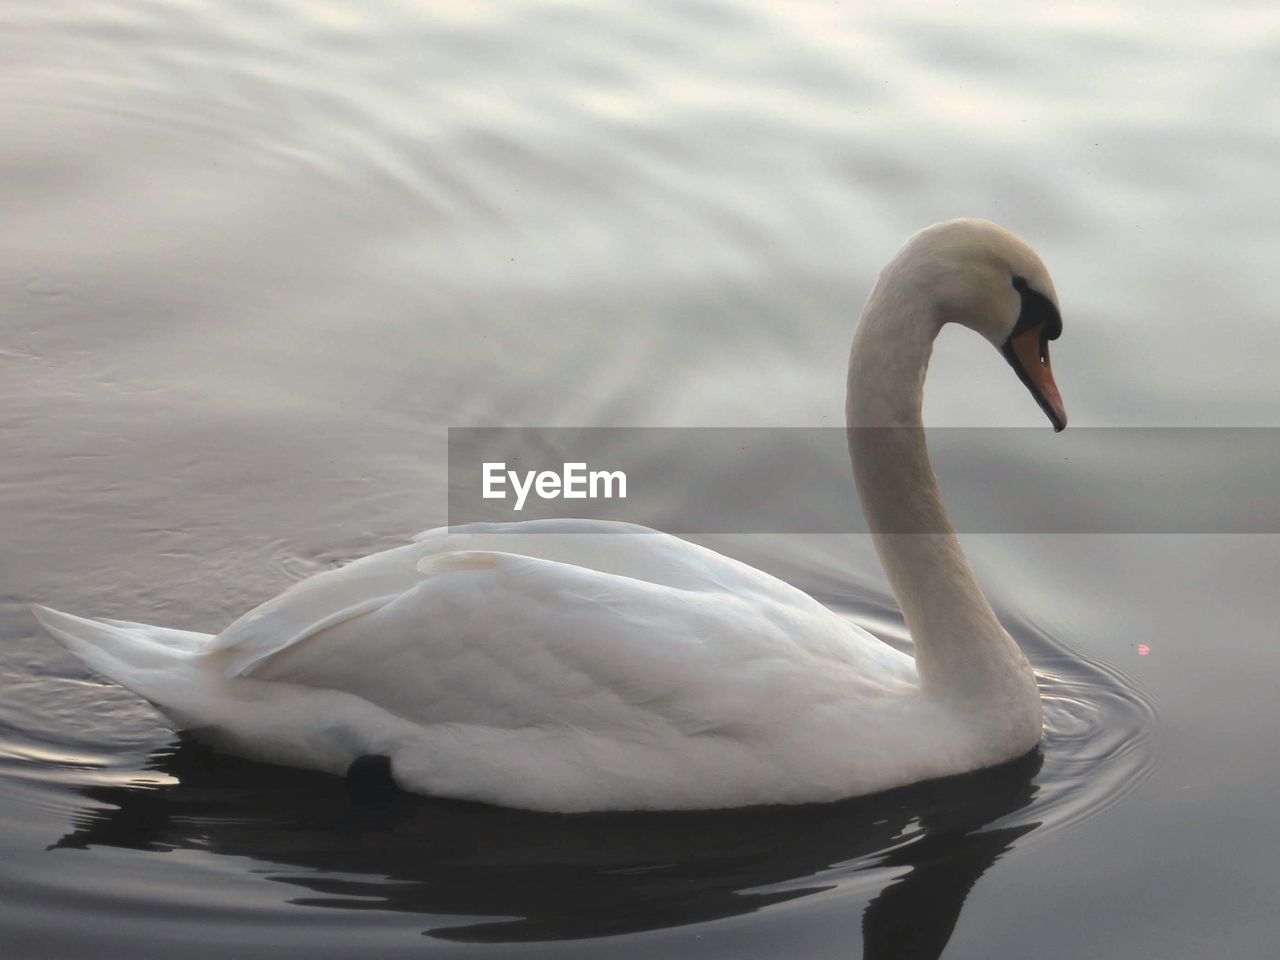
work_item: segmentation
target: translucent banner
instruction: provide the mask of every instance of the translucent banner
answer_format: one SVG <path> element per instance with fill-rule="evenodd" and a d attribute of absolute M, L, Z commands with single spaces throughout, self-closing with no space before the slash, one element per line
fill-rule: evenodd
<path fill-rule="evenodd" d="M 1058 435 L 1046 428 L 839 429 L 835 428 L 453 428 L 449 430 L 449 523 L 504 522 L 560 517 L 625 521 L 676 533 L 866 533 L 873 515 L 878 529 L 896 532 L 939 533 L 938 514 L 907 509 L 927 488 L 930 462 L 953 528 L 961 533 L 1280 533 L 1280 429 L 1264 428 L 1072 428 Z M 869 501 L 882 506 L 864 511 L 852 476 L 849 448 L 853 444 L 869 484 Z"/>

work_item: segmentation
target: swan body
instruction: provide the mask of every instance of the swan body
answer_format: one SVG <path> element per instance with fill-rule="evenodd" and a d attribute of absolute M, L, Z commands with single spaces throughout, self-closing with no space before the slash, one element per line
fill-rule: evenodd
<path fill-rule="evenodd" d="M 434 529 L 407 544 L 311 577 L 251 611 L 216 636 L 34 609 L 44 627 L 95 670 L 150 700 L 177 726 L 222 749 L 256 759 L 342 774 L 362 755 L 386 755 L 397 785 L 422 793 L 549 811 L 704 808 L 833 800 L 1004 762 L 1030 750 L 1041 737 L 1041 706 L 1031 666 L 992 613 L 944 516 L 920 431 L 858 428 L 918 427 L 923 378 L 933 338 L 945 321 L 966 323 L 1009 351 L 1038 335 L 1043 352 L 1046 320 L 1027 324 L 1028 310 L 1057 311 L 1051 282 L 1031 248 L 984 221 L 952 221 L 917 234 L 884 272 L 865 310 L 850 361 L 848 416 L 855 475 L 880 555 L 915 639 L 916 657 L 904 655 L 785 582 L 728 557 L 678 538 L 625 524 L 561 520 Z M 1053 418 L 1062 406 L 1050 379 L 1046 371 L 1019 371 Z M 1030 308 L 1015 279 L 1039 296 Z"/>

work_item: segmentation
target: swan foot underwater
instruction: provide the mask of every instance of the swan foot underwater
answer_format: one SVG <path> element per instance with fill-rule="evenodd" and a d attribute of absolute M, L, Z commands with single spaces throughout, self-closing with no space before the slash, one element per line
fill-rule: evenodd
<path fill-rule="evenodd" d="M 1056 294 L 1043 262 L 1025 242 L 986 220 L 955 220 L 916 233 L 883 271 L 863 310 L 849 359 L 846 411 L 853 473 L 877 550 L 913 638 L 915 657 L 897 651 L 787 583 L 724 555 L 666 534 L 608 521 L 560 520 L 433 529 L 410 543 L 310 577 L 242 616 L 217 636 L 34 608 L 43 626 L 95 671 L 148 699 L 176 726 L 213 747 L 253 759 L 340 774 L 367 766 L 387 769 L 398 787 L 425 794 L 548 811 L 708 808 L 831 801 L 1003 763 L 1031 751 L 1042 737 L 1042 708 L 1033 670 L 983 595 L 943 510 L 920 423 L 924 379 L 934 340 L 945 323 L 959 323 L 979 333 L 1000 350 L 1059 431 L 1067 419 L 1049 364 L 1048 343 L 1062 332 Z"/>

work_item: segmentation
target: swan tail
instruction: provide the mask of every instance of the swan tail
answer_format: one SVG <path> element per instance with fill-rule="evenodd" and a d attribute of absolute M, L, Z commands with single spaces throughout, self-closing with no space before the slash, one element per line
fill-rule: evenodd
<path fill-rule="evenodd" d="M 207 634 L 159 627 L 126 621 L 84 618 L 38 605 L 32 607 L 35 616 L 48 633 L 64 645 L 94 671 L 124 686 L 159 706 L 172 699 L 173 692 L 183 686 L 182 680 L 190 675 L 193 659 L 213 637 Z"/>

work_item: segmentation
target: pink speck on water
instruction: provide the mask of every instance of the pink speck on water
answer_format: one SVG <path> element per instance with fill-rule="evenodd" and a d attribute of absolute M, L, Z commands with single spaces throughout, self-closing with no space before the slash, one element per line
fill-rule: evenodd
<path fill-rule="evenodd" d="M 1138 644 L 1137 651 L 1139 656 L 1145 656 L 1149 655 L 1150 651 L 1150 647 L 1146 644 Z"/>

